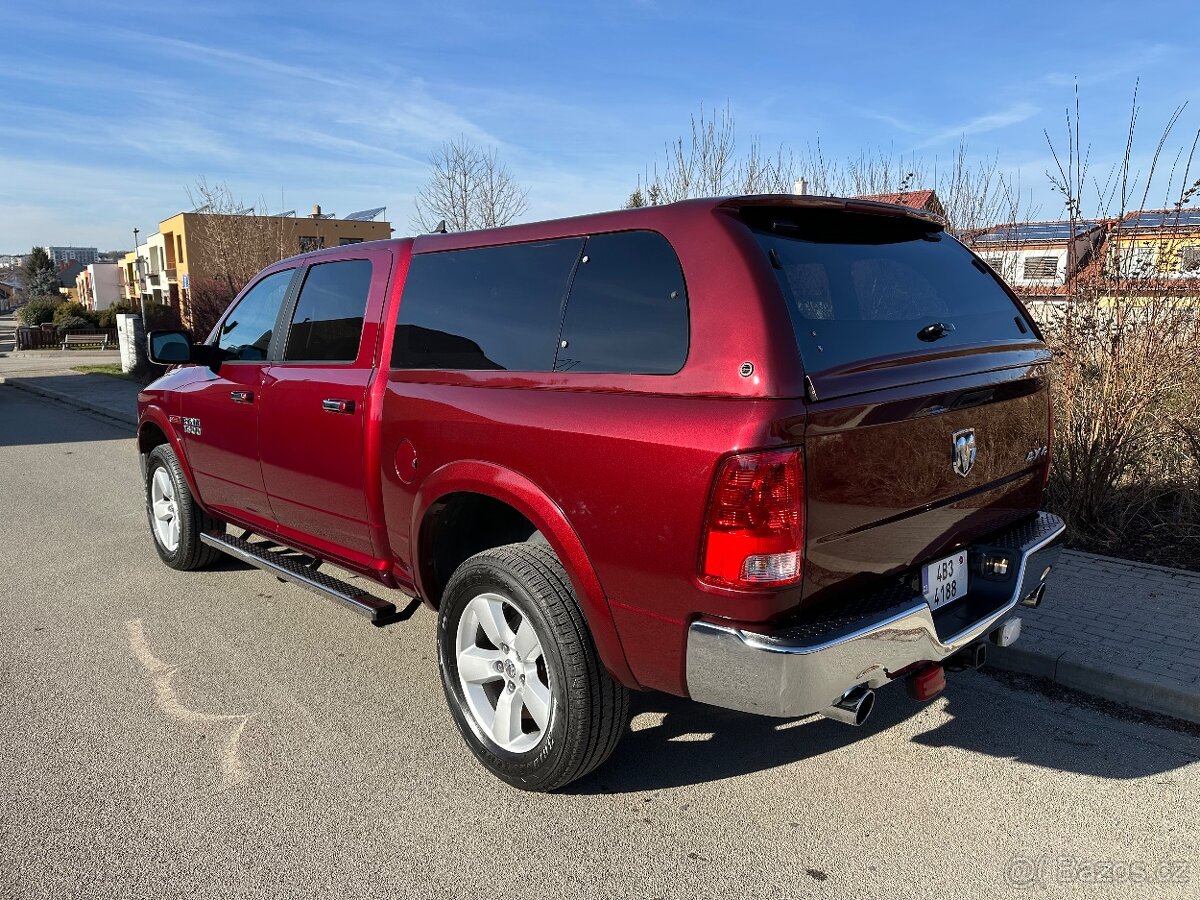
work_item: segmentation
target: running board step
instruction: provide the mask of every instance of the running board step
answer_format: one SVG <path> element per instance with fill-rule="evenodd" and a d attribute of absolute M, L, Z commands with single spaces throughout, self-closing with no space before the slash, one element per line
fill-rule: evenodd
<path fill-rule="evenodd" d="M 340 603 L 368 617 L 377 625 L 385 625 L 397 618 L 397 610 L 393 603 L 383 600 L 345 582 L 318 571 L 309 564 L 269 549 L 265 545 L 229 535 L 212 535 L 203 533 L 199 536 L 202 542 L 236 558 Z"/>

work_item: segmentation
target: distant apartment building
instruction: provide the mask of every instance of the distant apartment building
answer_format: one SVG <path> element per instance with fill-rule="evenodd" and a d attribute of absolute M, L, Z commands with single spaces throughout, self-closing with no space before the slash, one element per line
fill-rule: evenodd
<path fill-rule="evenodd" d="M 121 298 L 120 270 L 116 263 L 94 263 L 86 266 L 76 279 L 77 300 L 90 310 L 95 311 L 106 309 L 118 302 Z"/>
<path fill-rule="evenodd" d="M 4 269 L 9 268 L 23 266 L 29 254 L 17 254 L 7 255 L 0 255 L 0 269 Z"/>
<path fill-rule="evenodd" d="M 160 230 L 136 251 L 141 300 L 153 299 L 176 308 L 185 324 L 190 322 L 189 306 L 191 289 L 206 281 L 223 279 L 233 265 L 240 269 L 235 283 L 269 264 L 298 253 L 323 248 L 389 238 L 393 229 L 383 217 L 386 207 L 363 210 L 340 219 L 314 205 L 312 215 L 297 217 L 294 212 L 277 215 L 254 215 L 252 211 L 237 215 L 215 214 L 200 210 L 180 213 L 160 222 Z"/>
<path fill-rule="evenodd" d="M 46 248 L 53 263 L 60 267 L 72 261 L 78 262 L 84 265 L 97 262 L 99 254 L 97 247 L 52 246 Z"/>

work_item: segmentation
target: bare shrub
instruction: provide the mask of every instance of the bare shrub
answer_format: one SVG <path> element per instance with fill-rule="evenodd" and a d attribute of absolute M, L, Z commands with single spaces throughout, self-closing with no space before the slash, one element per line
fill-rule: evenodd
<path fill-rule="evenodd" d="M 1135 96 L 1123 157 L 1104 182 L 1089 178 L 1089 151 L 1081 144 L 1078 98 L 1066 118 L 1066 146 L 1061 149 L 1046 135 L 1058 167 L 1049 175 L 1071 221 L 1081 218 L 1086 207 L 1114 218 L 1104 258 L 1073 283 L 1066 302 L 1050 315 L 1044 331 L 1055 353 L 1054 388 L 1056 439 L 1049 498 L 1053 508 L 1068 520 L 1076 544 L 1099 551 L 1140 557 L 1166 564 L 1196 566 L 1196 552 L 1200 547 L 1200 402 L 1200 279 L 1183 277 L 1165 254 L 1150 266 L 1124 251 L 1125 213 L 1154 206 L 1150 192 L 1181 109 L 1163 127 L 1147 169 L 1139 175 L 1134 162 L 1138 106 Z M 1197 192 L 1187 187 L 1197 141 L 1191 140 L 1169 173 L 1165 206 L 1167 224 Z M 1181 162 L 1184 188 L 1173 189 Z M 1170 250 L 1170 239 L 1158 245 Z"/>

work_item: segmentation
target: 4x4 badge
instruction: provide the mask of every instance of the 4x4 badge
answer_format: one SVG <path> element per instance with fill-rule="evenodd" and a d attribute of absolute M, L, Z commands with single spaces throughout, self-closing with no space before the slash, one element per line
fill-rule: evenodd
<path fill-rule="evenodd" d="M 953 449 L 952 462 L 954 472 L 960 476 L 966 477 L 973 467 L 976 457 L 976 446 L 975 433 L 973 428 L 957 431 L 952 434 Z"/>

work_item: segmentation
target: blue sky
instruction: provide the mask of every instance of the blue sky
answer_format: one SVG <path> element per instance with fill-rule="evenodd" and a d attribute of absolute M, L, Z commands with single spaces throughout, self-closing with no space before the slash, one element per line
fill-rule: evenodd
<path fill-rule="evenodd" d="M 1178 2 L 1063 3 L 725 3 L 612 0 L 603 4 L 395 2 L 252 4 L 95 2 L 33 4 L 7 13 L 0 65 L 0 253 L 26 251 L 33 243 L 130 247 L 134 226 L 150 234 L 162 218 L 189 207 L 186 190 L 199 177 L 225 182 L 246 202 L 305 212 L 315 202 L 338 215 L 385 204 L 398 234 L 408 233 L 414 193 L 426 179 L 429 152 L 457 135 L 495 146 L 515 176 L 530 188 L 528 220 L 616 207 L 698 109 L 731 106 L 742 146 L 751 135 L 801 151 L 819 140 L 824 154 L 837 159 L 875 150 L 945 161 L 964 135 L 972 156 L 997 158 L 1001 170 L 1016 173 L 1043 219 L 1060 214 L 1044 173 L 1052 165 L 1042 129 L 1059 136 L 1076 79 L 1083 98 L 1085 140 L 1093 145 L 1093 171 L 1103 171 L 1120 155 L 1135 78 L 1141 79 L 1139 160 L 1147 160 L 1155 137 L 1175 106 L 1200 95 L 1195 49 L 1200 10 Z M 1170 151 L 1190 140 L 1200 122 L 1200 108 L 1185 112 Z"/>

